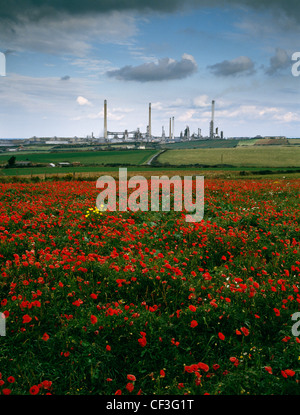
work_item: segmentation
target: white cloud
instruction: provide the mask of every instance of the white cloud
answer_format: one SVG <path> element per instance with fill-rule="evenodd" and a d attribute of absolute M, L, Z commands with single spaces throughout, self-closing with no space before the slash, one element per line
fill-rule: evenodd
<path fill-rule="evenodd" d="M 196 110 L 191 109 L 186 111 L 182 114 L 182 115 L 178 117 L 178 120 L 182 122 L 186 122 L 190 121 L 193 117 L 193 116 L 196 112 Z"/>
<path fill-rule="evenodd" d="M 211 101 L 207 95 L 202 95 L 195 97 L 193 100 L 193 104 L 197 107 L 205 107 L 211 105 Z"/>
<path fill-rule="evenodd" d="M 76 100 L 76 101 L 80 106 L 84 106 L 86 105 L 90 106 L 92 104 L 88 101 L 89 100 L 81 96 L 78 96 Z"/>
<path fill-rule="evenodd" d="M 257 120 L 262 121 L 267 123 L 274 122 L 280 122 L 285 123 L 296 122 L 300 121 L 300 114 L 290 111 L 285 108 L 277 107 L 273 107 L 254 105 L 243 105 L 237 108 L 220 110 L 221 111 L 216 111 L 216 119 L 231 119 L 242 120 L 246 121 Z"/>
<path fill-rule="evenodd" d="M 286 113 L 278 114 L 273 117 L 277 121 L 285 123 L 296 122 L 300 121 L 300 115 L 296 113 L 292 112 L 288 112 Z"/>
<path fill-rule="evenodd" d="M 115 108 L 116 109 L 108 110 L 107 112 L 107 116 L 109 121 L 120 121 L 124 119 L 126 113 L 131 112 L 127 109 Z M 88 113 L 73 117 L 70 119 L 78 121 L 88 119 L 103 119 L 104 117 L 104 110 L 102 109 L 101 111 L 92 113 Z"/>
<path fill-rule="evenodd" d="M 159 110 L 163 110 L 164 108 L 161 102 L 153 102 L 155 103 L 151 103 L 151 108 L 154 109 Z"/>
<path fill-rule="evenodd" d="M 182 55 L 182 59 L 190 60 L 193 64 L 197 66 L 196 60 L 195 59 L 192 55 L 185 53 Z"/>

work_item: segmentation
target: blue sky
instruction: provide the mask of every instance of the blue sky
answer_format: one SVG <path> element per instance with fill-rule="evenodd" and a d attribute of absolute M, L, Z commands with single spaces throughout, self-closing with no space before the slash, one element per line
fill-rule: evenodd
<path fill-rule="evenodd" d="M 6 54 L 6 76 L 0 76 L 0 138 L 8 138 L 41 136 L 84 137 L 93 133 L 97 137 L 103 135 L 103 101 L 108 101 L 108 131 L 140 130 L 145 133 L 148 122 L 148 104 L 152 103 L 152 133 L 160 136 L 163 125 L 168 135 L 169 118 L 174 116 L 176 137 L 188 125 L 192 133 L 201 128 L 203 135 L 208 135 L 212 99 L 216 102 L 215 123 L 226 136 L 285 135 L 289 137 L 299 137 L 300 118 L 299 99 L 300 78 L 292 76 L 292 54 L 300 49 L 300 8 L 291 1 L 258 2 L 254 1 L 216 0 L 209 1 L 191 0 L 180 2 L 176 0 L 130 1 L 109 0 L 77 2 L 36 0 L 34 8 L 29 0 L 11 2 L 9 7 L 0 0 L 0 51 Z"/>

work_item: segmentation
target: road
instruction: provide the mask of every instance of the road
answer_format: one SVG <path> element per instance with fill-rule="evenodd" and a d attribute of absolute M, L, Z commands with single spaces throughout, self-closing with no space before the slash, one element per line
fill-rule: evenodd
<path fill-rule="evenodd" d="M 151 165 L 152 161 L 156 158 L 162 153 L 167 150 L 160 150 L 160 151 L 151 157 L 150 160 L 148 160 L 146 164 L 149 165 Z"/>

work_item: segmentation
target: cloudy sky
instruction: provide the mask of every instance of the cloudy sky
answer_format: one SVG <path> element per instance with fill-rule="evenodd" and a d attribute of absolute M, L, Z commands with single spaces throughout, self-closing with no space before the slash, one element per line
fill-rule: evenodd
<path fill-rule="evenodd" d="M 148 122 L 148 105 L 152 103 L 152 134 L 161 135 L 163 125 L 168 135 L 169 118 L 174 116 L 176 137 L 188 125 L 192 133 L 201 128 L 203 135 L 208 135 L 212 99 L 216 102 L 215 123 L 226 136 L 284 135 L 291 137 L 300 137 L 300 77 L 292 76 L 292 54 L 300 50 L 300 3 L 293 0 L 258 1 L 254 0 L 67 0 L 0 0 L 0 51 L 6 55 L 6 76 L 0 76 L 0 138 L 13 138 L 39 136 L 103 136 L 103 101 L 108 101 L 108 131 L 140 130 L 145 133 Z"/>

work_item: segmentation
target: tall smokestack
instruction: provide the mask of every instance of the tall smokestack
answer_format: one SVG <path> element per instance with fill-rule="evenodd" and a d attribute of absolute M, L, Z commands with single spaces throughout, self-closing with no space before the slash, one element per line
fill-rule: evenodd
<path fill-rule="evenodd" d="M 107 139 L 107 102 L 108 101 L 104 100 L 104 138 Z"/>
<path fill-rule="evenodd" d="M 172 138 L 174 141 L 174 115 L 172 118 Z"/>
<path fill-rule="evenodd" d="M 171 119 L 170 117 L 169 124 L 169 138 L 171 141 L 172 134 Z"/>
<path fill-rule="evenodd" d="M 215 102 L 213 99 L 212 104 L 212 116 L 210 124 L 210 138 L 213 139 L 214 137 L 214 116 L 215 106 Z"/>
<path fill-rule="evenodd" d="M 151 128 L 151 103 L 149 103 L 149 137 L 150 139 L 152 135 Z"/>

